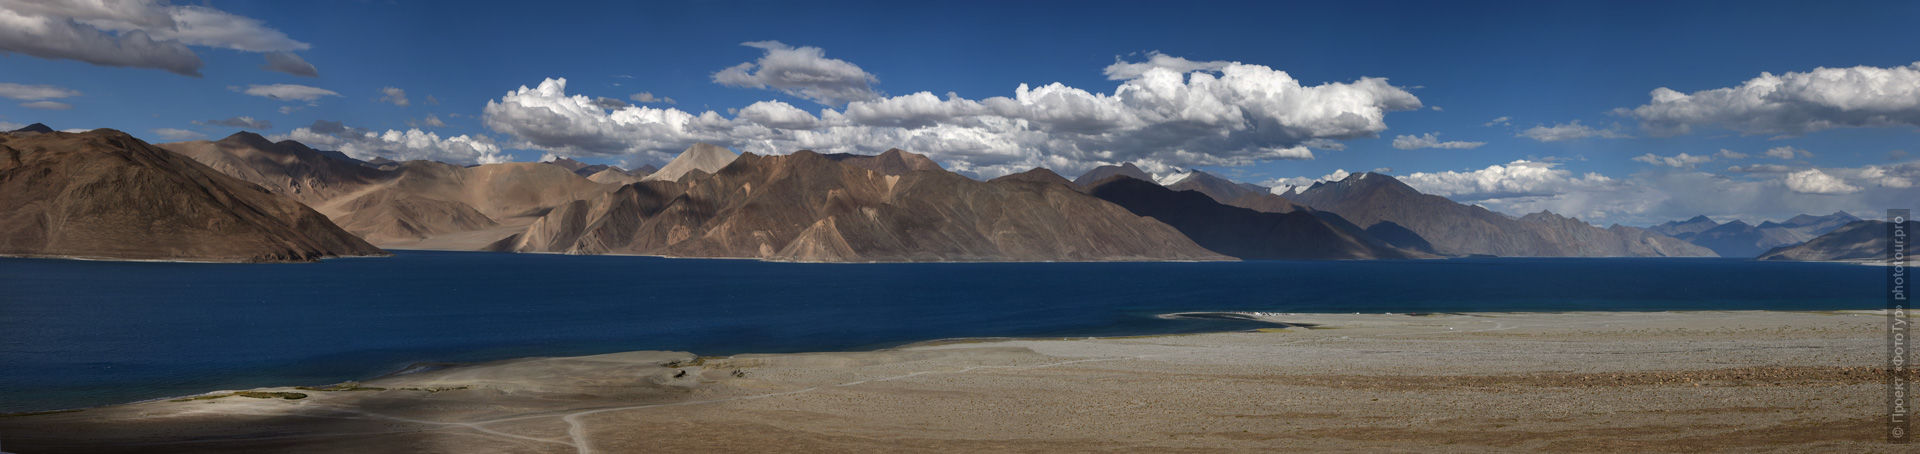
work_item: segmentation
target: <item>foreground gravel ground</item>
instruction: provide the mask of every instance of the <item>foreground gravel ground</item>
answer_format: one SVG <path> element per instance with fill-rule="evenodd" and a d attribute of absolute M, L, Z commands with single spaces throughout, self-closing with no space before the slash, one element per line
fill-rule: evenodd
<path fill-rule="evenodd" d="M 1882 441 L 1884 316 L 1875 312 L 1654 312 L 1650 313 L 1402 314 L 1255 314 L 1259 318 L 1302 326 L 1253 332 L 1129 338 L 947 341 L 869 352 L 700 357 L 676 352 L 636 352 L 585 357 L 513 360 L 395 377 L 328 389 L 267 388 L 255 394 L 212 393 L 199 399 L 149 402 L 60 413 L 0 417 L 0 448 L 10 452 L 650 452 L 696 450 L 745 451 L 1205 451 L 1345 450 L 1354 451 L 1910 452 Z"/>

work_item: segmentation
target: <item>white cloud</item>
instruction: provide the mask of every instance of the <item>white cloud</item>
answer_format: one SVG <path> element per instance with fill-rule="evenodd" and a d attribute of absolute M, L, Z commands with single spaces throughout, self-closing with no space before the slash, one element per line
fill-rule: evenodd
<path fill-rule="evenodd" d="M 50 110 L 68 110 L 72 108 L 72 105 L 66 103 L 53 101 L 44 101 L 23 102 L 20 106 L 33 109 Z"/>
<path fill-rule="evenodd" d="M 238 128 L 261 130 L 272 129 L 272 123 L 267 120 L 256 119 L 249 116 L 236 116 L 222 120 L 216 120 L 196 121 L 195 124 L 211 126 L 222 126 Z"/>
<path fill-rule="evenodd" d="M 1410 150 L 1427 148 L 1448 149 L 1472 149 L 1485 145 L 1485 142 L 1456 141 L 1441 142 L 1437 137 L 1439 133 L 1428 133 L 1420 136 L 1400 135 L 1393 140 L 1392 145 L 1395 149 Z"/>
<path fill-rule="evenodd" d="M 189 46 L 218 48 L 261 53 L 306 50 L 311 45 L 294 40 L 254 19 L 234 15 L 211 7 L 170 5 L 150 0 L 94 1 L 90 0 L 0 0 L 0 51 L 15 52 L 43 58 L 76 60 L 98 65 L 160 69 L 184 75 L 198 76 L 202 62 Z"/>
<path fill-rule="evenodd" d="M 418 129 L 375 131 L 345 126 L 339 122 L 317 121 L 313 125 L 295 129 L 287 134 L 274 136 L 273 140 L 295 140 L 317 149 L 336 150 L 358 159 L 366 160 L 379 157 L 400 161 L 413 160 L 434 160 L 459 164 L 508 162 L 508 156 L 502 154 L 499 146 L 486 136 L 462 135 L 442 138 L 439 134 Z"/>
<path fill-rule="evenodd" d="M 1794 170 L 1794 167 L 1776 164 L 1750 164 L 1752 165 L 1741 166 L 1737 165 L 1728 167 L 1726 171 L 1730 173 L 1785 173 Z"/>
<path fill-rule="evenodd" d="M 437 115 L 430 113 L 420 121 L 424 126 L 434 127 L 445 127 L 446 125 Z"/>
<path fill-rule="evenodd" d="M 1550 142 L 1589 138 L 1628 138 L 1628 135 L 1612 129 L 1598 129 L 1582 124 L 1577 119 L 1569 123 L 1550 126 L 1538 125 L 1523 131 L 1515 136 L 1528 138 L 1542 142 Z"/>
<path fill-rule="evenodd" d="M 1458 200 L 1468 201 L 1505 198 L 1543 196 L 1562 194 L 1578 189 L 1613 184 L 1612 178 L 1595 173 L 1576 176 L 1571 171 L 1559 168 L 1558 163 L 1517 160 L 1504 165 L 1493 165 L 1482 169 L 1466 171 L 1418 172 L 1404 176 L 1403 181 L 1424 193 L 1442 195 Z"/>
<path fill-rule="evenodd" d="M 1763 153 L 1766 156 L 1779 159 L 1809 158 L 1813 156 L 1811 152 L 1789 146 L 1782 146 L 1769 149 Z"/>
<path fill-rule="evenodd" d="M 1213 72 L 1181 73 L 1157 66 L 1121 83 L 1110 93 L 1096 93 L 1056 83 L 1036 87 L 1021 84 L 1010 97 L 967 99 L 950 94 L 944 98 L 925 92 L 848 103 L 844 110 L 822 109 L 816 115 L 773 100 L 748 106 L 729 117 L 712 111 L 696 114 L 671 108 L 632 106 L 608 110 L 586 95 L 567 93 L 565 79 L 546 79 L 535 87 L 521 87 L 490 103 L 484 110 L 486 126 L 516 138 L 520 145 L 568 156 L 671 156 L 697 140 L 762 154 L 781 154 L 804 148 L 824 152 L 874 152 L 895 147 L 928 154 L 954 170 L 989 177 L 1043 166 L 1071 175 L 1106 162 L 1133 162 L 1144 168 L 1238 166 L 1271 159 L 1312 159 L 1311 147 L 1338 149 L 1336 140 L 1371 137 L 1386 129 L 1386 112 L 1420 109 L 1420 99 L 1378 77 L 1306 86 L 1285 72 L 1258 65 L 1230 63 Z"/>
<path fill-rule="evenodd" d="M 1198 62 L 1179 57 L 1169 56 L 1156 51 L 1148 53 L 1148 60 L 1140 62 L 1127 62 L 1116 57 L 1114 63 L 1106 67 L 1102 72 L 1111 80 L 1128 80 L 1140 77 L 1149 71 L 1157 68 L 1170 70 L 1179 73 L 1189 73 L 1197 71 L 1218 72 L 1234 62 L 1222 61 L 1210 61 Z"/>
<path fill-rule="evenodd" d="M 656 103 L 663 104 L 677 104 L 676 99 L 669 97 L 659 97 L 649 92 L 641 92 L 630 95 L 629 99 L 635 102 L 652 104 Z"/>
<path fill-rule="evenodd" d="M 1808 72 L 1790 72 L 1780 75 L 1765 73 L 1738 86 L 1683 93 L 1664 87 L 1653 90 L 1648 104 L 1619 112 L 1639 119 L 1643 128 L 1659 135 L 1687 134 L 1695 127 L 1718 127 L 1746 134 L 1799 134 L 1842 127 L 1920 126 L 1920 62 L 1907 66 L 1886 68 L 1863 66 L 1844 68 L 1820 67 Z"/>
<path fill-rule="evenodd" d="M 1749 155 L 1744 153 L 1736 152 L 1726 149 L 1721 149 L 1714 154 L 1714 158 L 1734 160 L 1749 158 Z"/>
<path fill-rule="evenodd" d="M 229 88 L 249 95 L 258 96 L 281 101 L 304 101 L 311 102 L 325 96 L 340 96 L 336 92 L 315 87 L 295 84 L 272 84 L 270 85 L 250 85 L 243 89 L 236 87 Z"/>
<path fill-rule="evenodd" d="M 159 128 L 151 130 L 163 140 L 172 141 L 181 141 L 198 139 L 206 137 L 202 133 L 190 130 L 171 128 Z"/>
<path fill-rule="evenodd" d="M 1679 168 L 1692 168 L 1698 165 L 1712 161 L 1714 157 L 1705 155 L 1691 155 L 1683 152 L 1673 156 L 1660 156 L 1648 153 L 1631 159 L 1635 161 L 1660 166 Z M 1720 152 L 1728 152 L 1726 149 Z"/>
<path fill-rule="evenodd" d="M 1484 126 L 1491 127 L 1496 125 L 1511 126 L 1511 118 L 1507 116 L 1501 116 L 1484 123 Z"/>
<path fill-rule="evenodd" d="M 266 70 L 280 72 L 303 77 L 318 77 L 317 69 L 311 64 L 296 54 L 288 52 L 271 52 L 263 55 L 266 62 L 261 68 Z"/>
<path fill-rule="evenodd" d="M 1784 179 L 1785 185 L 1791 190 L 1798 193 L 1813 194 L 1848 194 L 1860 191 L 1859 187 L 1851 185 L 1840 179 L 1829 175 L 1818 169 L 1809 169 L 1788 174 Z"/>
<path fill-rule="evenodd" d="M 410 102 L 405 91 L 399 88 L 391 86 L 380 88 L 381 97 L 376 101 L 404 107 L 410 105 Z"/>
<path fill-rule="evenodd" d="M 82 92 L 52 85 L 28 85 L 13 83 L 0 83 L 0 97 L 8 98 L 25 101 L 32 101 L 80 96 Z"/>
<path fill-rule="evenodd" d="M 870 86 L 879 80 L 855 64 L 842 60 L 824 57 L 824 51 L 816 47 L 792 47 L 777 41 L 742 42 L 743 46 L 762 49 L 764 53 L 760 59 L 724 69 L 713 74 L 712 80 L 723 85 L 774 90 L 822 104 L 837 106 L 850 102 L 877 99 L 881 95 Z"/>

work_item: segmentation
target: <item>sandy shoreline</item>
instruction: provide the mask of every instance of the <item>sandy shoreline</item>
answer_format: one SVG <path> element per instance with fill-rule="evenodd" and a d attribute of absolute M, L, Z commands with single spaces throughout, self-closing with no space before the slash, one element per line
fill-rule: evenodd
<path fill-rule="evenodd" d="M 647 452 L 688 450 L 755 451 L 1269 451 L 1285 449 L 1396 451 L 1898 451 L 1881 441 L 1884 315 L 1870 311 L 1822 312 L 1714 312 L 1520 313 L 1403 315 L 1361 314 L 1256 314 L 1266 320 L 1311 326 L 1250 332 L 1115 338 L 930 342 L 881 351 L 702 357 L 677 352 L 634 352 L 582 357 L 519 359 L 370 380 L 353 389 L 261 388 L 258 395 L 146 402 L 50 414 L 0 417 L 0 448 L 8 452 L 192 451 L 197 452 Z"/>

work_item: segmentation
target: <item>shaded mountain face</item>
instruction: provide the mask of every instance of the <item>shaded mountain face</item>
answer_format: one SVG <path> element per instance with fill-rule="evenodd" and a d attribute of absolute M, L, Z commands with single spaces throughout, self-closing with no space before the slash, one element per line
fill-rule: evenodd
<path fill-rule="evenodd" d="M 1150 217 L 1172 226 L 1207 249 L 1240 259 L 1390 259 L 1415 257 L 1419 255 L 1396 248 L 1353 227 L 1342 228 L 1343 219 L 1332 223 L 1311 212 L 1271 213 L 1225 205 L 1198 191 L 1177 191 L 1143 180 L 1117 174 L 1088 188 L 1089 194 L 1125 208 L 1135 214 Z"/>
<path fill-rule="evenodd" d="M 1854 261 L 1885 262 L 1887 254 L 1890 222 L 1875 220 L 1866 220 L 1853 222 L 1807 241 L 1801 244 L 1777 248 L 1759 255 L 1759 260 L 1820 261 Z M 1909 232 L 1920 232 L 1920 222 L 1908 221 L 1906 226 Z"/>
<path fill-rule="evenodd" d="M 1476 206 L 1460 204 L 1444 197 L 1424 194 L 1389 176 L 1373 173 L 1359 173 L 1340 181 L 1318 183 L 1287 198 L 1316 210 L 1335 213 L 1361 227 L 1371 229 L 1383 222 L 1393 223 L 1396 227 L 1383 227 L 1383 232 L 1405 230 L 1428 242 L 1436 252 L 1451 255 L 1542 256 L 1713 256 L 1713 251 L 1646 230 L 1621 226 L 1603 229 L 1584 222 L 1547 213 L 1527 219 L 1516 219 Z"/>
<path fill-rule="evenodd" d="M 1221 203 L 1227 203 L 1247 195 L 1253 195 L 1265 192 L 1261 190 L 1252 190 L 1238 183 L 1201 171 L 1192 171 L 1184 178 L 1165 187 L 1178 191 L 1195 191 L 1206 195 Z"/>
<path fill-rule="evenodd" d="M 35 123 L 9 132 L 12 133 L 50 133 L 55 131 L 45 124 L 39 123 Z"/>
<path fill-rule="evenodd" d="M 1703 215 L 1700 215 L 1684 221 L 1671 221 L 1647 228 L 1647 230 L 1664 235 L 1679 237 L 1678 235 L 1696 233 L 1716 227 L 1720 224 Z"/>
<path fill-rule="evenodd" d="M 1047 184 L 1053 184 L 1065 186 L 1072 186 L 1071 182 L 1049 169 L 1043 168 L 1035 168 L 1024 172 L 1006 175 L 992 179 L 991 182 L 997 182 L 1016 181 Z"/>
<path fill-rule="evenodd" d="M 250 181 L 309 205 L 349 231 L 377 245 L 440 249 L 474 250 L 524 228 L 548 210 L 577 199 L 597 197 L 618 187 L 612 184 L 597 184 L 559 165 L 547 163 L 507 163 L 466 167 L 427 161 L 376 164 L 354 160 L 334 152 L 316 151 L 294 141 L 271 142 L 257 135 L 243 132 L 215 142 L 198 141 L 161 144 L 166 148 L 192 158 L 226 174 Z M 441 238 L 455 238 L 449 242 L 434 242 Z"/>
<path fill-rule="evenodd" d="M 1108 165 L 1097 167 L 1074 179 L 1074 185 L 1085 187 L 1104 181 L 1116 175 L 1129 177 L 1143 181 L 1153 181 L 1151 176 L 1129 162 L 1118 165 Z"/>
<path fill-rule="evenodd" d="M 640 177 L 645 177 L 658 171 L 659 168 L 650 164 L 646 164 L 632 170 L 626 172 L 629 176 Z"/>
<path fill-rule="evenodd" d="M 496 249 L 525 252 L 618 253 L 694 257 L 733 257 L 799 261 L 980 261 L 1220 260 L 1228 258 L 1206 250 L 1168 226 L 1058 184 L 1016 180 L 981 182 L 942 170 L 921 170 L 893 176 L 807 151 L 781 156 L 743 155 L 712 175 L 695 174 L 677 181 L 648 181 L 629 185 L 603 197 L 555 209 L 519 235 L 496 244 Z"/>
<path fill-rule="evenodd" d="M 713 173 L 726 166 L 739 156 L 728 149 L 714 145 L 703 143 L 696 143 L 677 156 L 664 167 L 643 177 L 643 181 L 676 181 L 690 172 Z"/>
<path fill-rule="evenodd" d="M 611 170 L 624 174 L 624 170 L 617 167 L 603 164 L 589 164 L 568 158 L 562 157 L 543 163 L 559 166 L 583 177 L 588 177 L 604 171 Z"/>
<path fill-rule="evenodd" d="M 0 254 L 13 255 L 155 260 L 251 261 L 309 261 L 327 257 L 386 255 L 383 251 L 341 229 L 324 216 L 291 199 L 220 172 L 184 156 L 151 145 L 118 131 L 103 129 L 78 134 L 53 132 L 0 135 Z"/>
<path fill-rule="evenodd" d="M 1783 223 L 1765 222 L 1756 226 L 1738 220 L 1716 225 L 1702 216 L 1683 222 L 1670 222 L 1654 227 L 1659 231 L 1675 231 L 1672 236 L 1713 250 L 1722 257 L 1754 257 L 1774 248 L 1803 242 L 1859 219 L 1843 211 L 1825 216 L 1797 215 Z"/>
<path fill-rule="evenodd" d="M 908 152 L 895 148 L 878 155 L 862 155 L 839 153 L 821 155 L 828 159 L 881 173 L 885 175 L 903 175 L 914 171 L 933 170 L 943 170 L 936 162 L 926 156 Z"/>

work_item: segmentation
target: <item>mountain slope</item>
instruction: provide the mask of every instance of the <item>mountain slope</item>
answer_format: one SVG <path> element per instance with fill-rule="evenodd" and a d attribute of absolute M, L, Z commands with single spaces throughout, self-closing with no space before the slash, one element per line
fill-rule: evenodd
<path fill-rule="evenodd" d="M 943 170 L 934 160 L 921 155 L 908 152 L 895 148 L 878 155 L 862 155 L 839 153 L 821 155 L 828 159 L 879 172 L 885 175 L 903 175 L 914 171 L 929 170 Z"/>
<path fill-rule="evenodd" d="M 1351 228 L 1344 229 L 1311 212 L 1271 213 L 1220 204 L 1204 194 L 1194 191 L 1177 191 L 1140 179 L 1117 175 L 1088 187 L 1089 194 L 1114 203 L 1136 214 L 1153 218 L 1172 226 L 1203 247 L 1230 256 L 1243 259 L 1364 259 L 1407 258 L 1416 256 Z"/>
<path fill-rule="evenodd" d="M 1801 244 L 1777 248 L 1759 255 L 1758 260 L 1825 261 L 1855 261 L 1884 262 L 1887 257 L 1889 222 L 1874 220 L 1864 220 L 1851 223 Z M 1920 222 L 1907 221 L 1907 229 L 1911 232 L 1920 232 Z"/>
<path fill-rule="evenodd" d="M 567 169 L 566 162 L 489 164 L 469 167 L 426 161 L 374 164 L 357 161 L 336 152 L 317 151 L 294 141 L 271 142 L 253 133 L 241 132 L 216 142 L 198 141 L 161 144 L 166 148 L 190 157 L 224 173 L 259 184 L 309 205 L 349 231 L 377 245 L 432 249 L 473 250 L 522 229 L 550 209 L 575 200 L 589 199 L 614 190 L 617 185 L 596 183 Z"/>
<path fill-rule="evenodd" d="M 642 181 L 677 181 L 683 176 L 696 170 L 705 173 L 713 173 L 726 166 L 739 156 L 728 149 L 714 145 L 703 143 L 696 143 L 688 148 L 659 170 L 642 177 Z"/>
<path fill-rule="evenodd" d="M 1843 212 L 1824 216 L 1798 215 L 1784 222 L 1764 222 L 1757 226 L 1737 220 L 1722 224 L 1717 224 L 1702 215 L 1684 222 L 1668 222 L 1649 229 L 1654 231 L 1669 232 L 1675 237 L 1711 249 L 1722 257 L 1754 257 L 1774 248 L 1803 242 L 1860 219 Z"/>
<path fill-rule="evenodd" d="M 526 252 L 611 253 L 652 254 L 683 257 L 733 257 L 802 261 L 856 261 L 1217 260 L 1226 258 L 1200 247 L 1172 228 L 1057 184 L 1012 180 L 981 182 L 939 169 L 890 175 L 804 150 L 785 156 L 743 155 L 712 175 L 694 175 L 676 182 L 650 181 L 629 185 L 592 202 L 549 213 L 530 230 L 497 245 L 498 249 Z"/>
<path fill-rule="evenodd" d="M 1153 177 L 1129 162 L 1117 165 L 1108 165 L 1097 167 L 1074 179 L 1073 183 L 1078 186 L 1086 187 L 1106 180 L 1117 175 L 1122 175 L 1144 181 L 1152 181 Z"/>
<path fill-rule="evenodd" d="M 54 132 L 0 135 L 0 254 L 126 259 L 235 261 L 304 261 L 335 256 L 386 255 L 382 251 L 339 228 L 324 216 L 295 201 L 239 179 L 221 173 L 184 156 L 151 145 L 118 131 L 103 129 L 78 134 Z"/>
<path fill-rule="evenodd" d="M 1284 195 L 1289 199 L 1316 210 L 1333 212 L 1360 226 L 1371 229 L 1383 222 L 1389 222 L 1429 242 L 1439 253 L 1457 255 L 1536 256 L 1712 256 L 1712 251 L 1645 230 L 1621 226 L 1605 229 L 1560 216 L 1537 216 L 1532 219 L 1514 219 L 1478 206 L 1463 205 L 1441 196 L 1423 194 L 1392 177 L 1369 172 L 1352 175 L 1340 181 L 1317 183 L 1305 190 Z"/>

